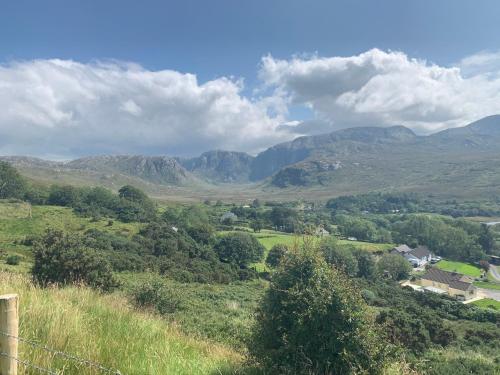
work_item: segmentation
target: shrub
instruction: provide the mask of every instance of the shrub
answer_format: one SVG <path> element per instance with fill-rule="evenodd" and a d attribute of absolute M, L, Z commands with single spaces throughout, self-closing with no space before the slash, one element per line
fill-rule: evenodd
<path fill-rule="evenodd" d="M 255 237 L 246 233 L 234 233 L 221 237 L 216 245 L 214 249 L 222 262 L 233 263 L 241 267 L 247 266 L 251 263 L 260 261 L 264 254 L 265 249 Z"/>
<path fill-rule="evenodd" d="M 132 294 L 133 300 L 136 306 L 141 307 L 147 307 L 156 309 L 161 314 L 170 314 L 176 312 L 180 305 L 181 300 L 179 294 L 174 288 L 170 287 L 163 283 L 158 281 L 152 281 L 150 282 L 146 282 L 137 287 Z"/>
<path fill-rule="evenodd" d="M 287 245 L 283 244 L 275 244 L 271 249 L 268 254 L 266 258 L 266 264 L 274 268 L 278 266 L 279 265 L 282 258 L 286 253 L 289 250 Z"/>
<path fill-rule="evenodd" d="M 101 254 L 94 249 L 86 246 L 80 236 L 65 234 L 60 231 L 49 230 L 44 237 L 35 243 L 34 248 L 34 264 L 31 272 L 35 281 L 44 286 L 54 283 L 59 284 L 83 283 L 95 288 L 104 291 L 109 291 L 116 287 L 117 283 L 113 277 L 109 263 Z"/>
<path fill-rule="evenodd" d="M 21 261 L 21 257 L 18 255 L 8 255 L 6 259 L 6 264 L 11 265 L 19 265 L 20 261 Z"/>
<path fill-rule="evenodd" d="M 359 292 L 344 274 L 329 266 L 316 250 L 305 248 L 300 251 L 292 250 L 286 254 L 272 279 L 269 287 L 257 313 L 255 334 L 249 344 L 249 351 L 254 358 L 268 368 L 270 373 L 301 374 L 341 374 L 380 373 L 384 362 L 384 355 Z"/>

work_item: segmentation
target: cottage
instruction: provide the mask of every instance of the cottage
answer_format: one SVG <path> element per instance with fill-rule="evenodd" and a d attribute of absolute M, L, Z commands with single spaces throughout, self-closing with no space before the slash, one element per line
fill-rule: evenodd
<path fill-rule="evenodd" d="M 430 268 L 421 278 L 419 282 L 424 290 L 436 293 L 442 294 L 446 293 L 450 296 L 462 301 L 470 300 L 477 296 L 477 289 L 472 283 L 473 280 L 469 277 L 462 274 L 440 270 L 436 268 Z"/>
<path fill-rule="evenodd" d="M 431 261 L 432 255 L 429 249 L 425 246 L 418 246 L 417 248 L 413 249 L 406 245 L 401 245 L 392 249 L 391 254 L 398 254 L 404 257 L 415 267 L 421 267 L 425 265 Z"/>
<path fill-rule="evenodd" d="M 321 237 L 328 236 L 330 234 L 327 230 L 322 227 L 318 227 L 315 231 L 315 235 Z"/>

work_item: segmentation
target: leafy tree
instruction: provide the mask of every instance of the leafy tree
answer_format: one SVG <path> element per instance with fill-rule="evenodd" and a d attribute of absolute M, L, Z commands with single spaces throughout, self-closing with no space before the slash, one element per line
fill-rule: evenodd
<path fill-rule="evenodd" d="M 27 186 L 26 182 L 17 171 L 17 170 L 8 163 L 0 161 L 0 199 L 11 198 L 23 199 Z"/>
<path fill-rule="evenodd" d="M 266 258 L 266 264 L 274 268 L 279 266 L 281 260 L 289 250 L 288 246 L 284 244 L 275 244 L 271 249 L 268 254 Z"/>
<path fill-rule="evenodd" d="M 357 249 L 352 251 L 354 255 L 357 260 L 358 266 L 358 276 L 367 279 L 373 279 L 376 275 L 376 264 L 373 256 L 366 251 Z"/>
<path fill-rule="evenodd" d="M 408 278 L 412 269 L 410 264 L 403 256 L 396 254 L 384 254 L 378 262 L 377 265 L 378 271 L 381 275 L 386 273 L 394 280 L 400 280 Z"/>
<path fill-rule="evenodd" d="M 61 206 L 74 207 L 80 201 L 81 197 L 81 192 L 78 188 L 68 185 L 61 186 L 53 185 L 50 190 L 47 203 L 50 205 L 56 205 Z"/>
<path fill-rule="evenodd" d="M 252 228 L 254 232 L 260 232 L 262 230 L 263 226 L 263 225 L 262 221 L 258 220 L 253 220 L 251 224 L 251 228 Z"/>
<path fill-rule="evenodd" d="M 90 286 L 104 291 L 108 291 L 116 287 L 117 283 L 112 274 L 110 266 L 106 258 L 102 256 L 99 252 L 85 245 L 81 237 L 53 230 L 47 232 L 43 238 L 36 242 L 33 249 L 34 257 L 34 264 L 31 272 L 34 279 L 39 283 L 44 286 L 54 283 L 59 284 L 84 283 Z"/>
<path fill-rule="evenodd" d="M 320 245 L 321 250 L 325 259 L 328 263 L 333 265 L 339 269 L 343 271 L 350 276 L 356 276 L 358 272 L 358 262 L 351 249 L 344 247 L 340 246 L 334 237 L 330 237 L 323 240 Z"/>
<path fill-rule="evenodd" d="M 216 245 L 214 249 L 219 256 L 220 260 L 224 262 L 237 264 L 238 266 L 243 267 L 247 266 L 251 263 L 260 261 L 264 255 L 265 249 L 254 236 L 246 233 L 234 233 L 221 237 Z"/>
<path fill-rule="evenodd" d="M 249 346 L 249 351 L 256 360 L 268 368 L 270 373 L 301 374 L 381 374 L 384 360 L 383 352 L 359 291 L 353 286 L 348 278 L 334 268 L 330 267 L 316 250 L 307 247 L 300 250 L 292 250 L 285 255 L 272 280 L 258 311 L 255 332 Z"/>

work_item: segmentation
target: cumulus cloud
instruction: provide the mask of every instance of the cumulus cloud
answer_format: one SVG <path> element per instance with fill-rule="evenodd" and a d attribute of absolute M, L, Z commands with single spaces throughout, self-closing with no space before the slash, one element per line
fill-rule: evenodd
<path fill-rule="evenodd" d="M 375 48 L 359 55 L 347 57 L 327 57 L 295 58 L 288 60 L 281 60 L 268 56 L 263 58 L 259 74 L 266 86 L 274 89 L 275 95 L 296 104 L 306 105 L 314 111 L 318 120 L 329 122 L 335 128 L 354 126 L 388 126 L 398 124 L 403 124 L 420 133 L 429 133 L 452 127 L 462 126 L 487 115 L 500 113 L 500 53 L 483 53 L 466 58 L 454 66 L 446 67 L 411 58 L 401 52 L 385 52 Z"/>
<path fill-rule="evenodd" d="M 293 135 L 289 132 L 277 129 L 284 120 L 283 105 L 278 97 L 255 100 L 242 96 L 243 82 L 223 77 L 199 84 L 195 75 L 170 70 L 150 71 L 138 65 L 117 62 L 105 63 L 100 62 L 85 64 L 72 61 L 55 59 L 15 62 L 0 66 L 0 154 L 25 154 L 60 158 L 102 153 L 136 153 L 181 155 L 194 154 L 213 148 L 234 149 L 253 152 L 277 142 L 290 139 Z"/>

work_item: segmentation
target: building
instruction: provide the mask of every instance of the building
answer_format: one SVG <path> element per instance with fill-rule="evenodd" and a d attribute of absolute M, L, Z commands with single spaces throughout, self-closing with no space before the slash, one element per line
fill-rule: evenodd
<path fill-rule="evenodd" d="M 419 246 L 414 249 L 406 245 L 401 245 L 392 249 L 391 252 L 393 254 L 397 254 L 401 255 L 407 259 L 414 267 L 421 267 L 431 262 L 432 255 L 429 249 L 425 246 Z"/>
<path fill-rule="evenodd" d="M 321 237 L 328 236 L 330 234 L 327 230 L 322 227 L 318 227 L 315 231 L 315 235 Z"/>
<path fill-rule="evenodd" d="M 440 294 L 446 294 L 459 300 L 464 301 L 477 297 L 477 288 L 472 283 L 473 280 L 469 277 L 459 273 L 443 271 L 436 268 L 430 268 L 421 278 L 419 282 L 425 291 L 428 291 Z"/>

